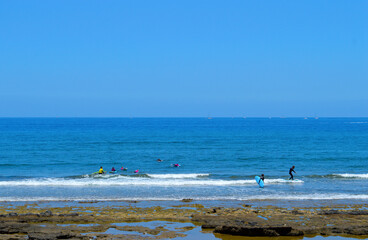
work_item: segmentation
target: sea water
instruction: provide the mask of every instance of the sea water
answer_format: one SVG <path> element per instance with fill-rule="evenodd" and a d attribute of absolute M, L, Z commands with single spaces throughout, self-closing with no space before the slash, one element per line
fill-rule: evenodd
<path fill-rule="evenodd" d="M 185 198 L 200 200 L 303 200 L 349 199 L 368 200 L 368 118 L 178 118 L 0 118 L 0 201 L 49 200 L 177 200 Z M 259 188 L 253 177 L 265 173 L 265 188 Z M 295 164 L 295 181 L 289 180 L 288 170 Z M 92 174 L 100 169 L 101 165 L 107 173 L 102 175 Z M 108 173 L 112 167 L 118 169 L 117 175 Z M 129 169 L 126 171 L 119 171 L 122 166 Z M 180 167 L 172 166 L 180 163 Z M 133 172 L 139 170 L 138 175 Z"/>

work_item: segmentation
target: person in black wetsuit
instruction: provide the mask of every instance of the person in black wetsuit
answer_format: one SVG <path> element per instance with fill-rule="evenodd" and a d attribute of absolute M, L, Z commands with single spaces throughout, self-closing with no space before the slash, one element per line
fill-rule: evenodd
<path fill-rule="evenodd" d="M 261 174 L 260 180 L 261 179 L 264 183 L 264 174 Z"/>
<path fill-rule="evenodd" d="M 294 178 L 292 172 L 296 173 L 294 170 L 295 166 L 292 166 L 289 171 L 289 175 L 292 176 L 288 179 L 290 180 L 294 180 Z"/>

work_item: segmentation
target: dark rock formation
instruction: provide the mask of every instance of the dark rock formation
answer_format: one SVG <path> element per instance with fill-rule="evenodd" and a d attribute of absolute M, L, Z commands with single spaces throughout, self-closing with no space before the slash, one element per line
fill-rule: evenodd
<path fill-rule="evenodd" d="M 235 235 L 246 236 L 301 236 L 305 234 L 302 231 L 294 229 L 290 227 L 249 227 L 243 226 L 245 227 L 231 226 L 219 226 L 215 228 L 214 232 L 218 233 Z"/>

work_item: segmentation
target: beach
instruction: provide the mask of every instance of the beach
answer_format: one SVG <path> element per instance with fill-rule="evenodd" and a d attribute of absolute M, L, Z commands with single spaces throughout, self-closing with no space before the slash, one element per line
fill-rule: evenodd
<path fill-rule="evenodd" d="M 334 239 L 338 236 L 345 238 L 364 238 L 368 236 L 368 204 L 333 204 L 335 205 L 312 202 L 310 206 L 291 207 L 292 203 L 287 207 L 275 206 L 268 203 L 256 203 L 252 205 L 248 202 L 198 202 L 187 199 L 176 202 L 162 202 L 158 201 L 142 202 L 135 201 L 111 202 L 84 201 L 80 202 L 12 202 L 3 203 L 0 209 L 0 239 L 225 239 L 260 239 L 304 239 L 317 239 L 321 236 Z"/>

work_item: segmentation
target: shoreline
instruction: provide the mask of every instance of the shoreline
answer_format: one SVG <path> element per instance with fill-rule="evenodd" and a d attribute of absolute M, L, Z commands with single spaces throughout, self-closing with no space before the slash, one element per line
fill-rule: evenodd
<path fill-rule="evenodd" d="M 207 201 L 202 203 L 194 200 L 187 199 L 182 201 L 125 201 L 103 202 L 96 201 L 20 202 L 0 202 L 0 239 L 88 239 L 97 237 L 99 239 L 231 239 L 234 235 L 238 237 L 233 239 L 248 239 L 255 236 L 264 237 L 272 236 L 276 239 L 300 239 L 318 236 L 336 236 L 362 238 L 368 237 L 368 204 L 362 203 L 341 204 L 315 203 L 309 206 L 289 203 L 287 207 L 285 203 L 271 204 L 267 201 L 250 204 L 244 201 L 232 202 Z"/>

